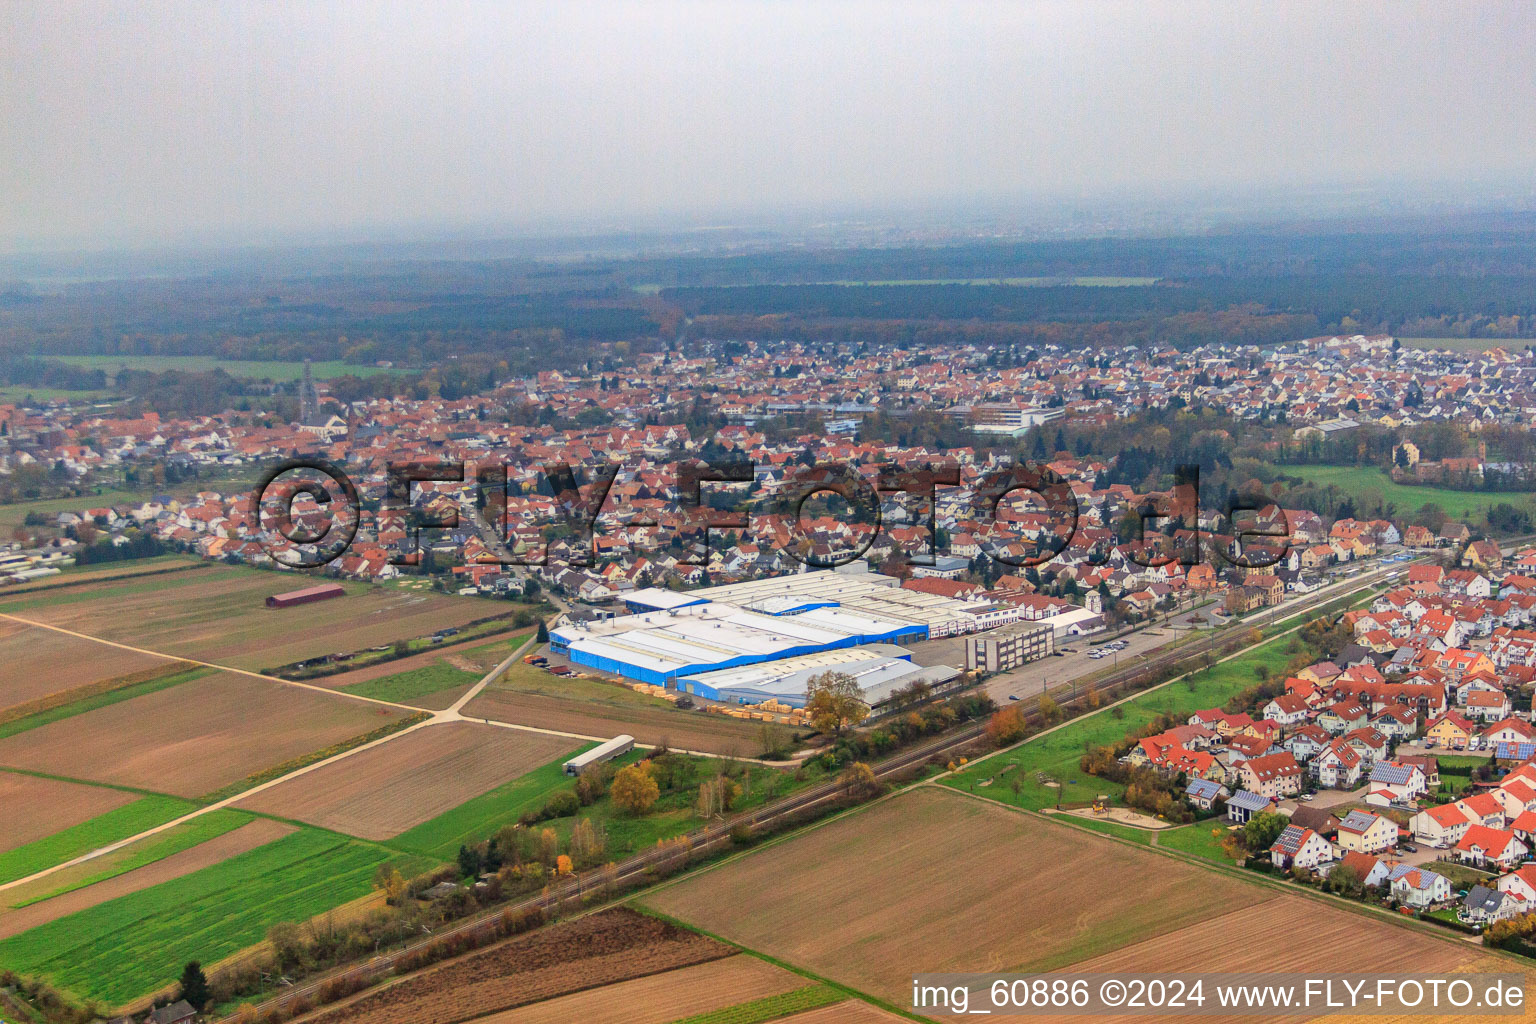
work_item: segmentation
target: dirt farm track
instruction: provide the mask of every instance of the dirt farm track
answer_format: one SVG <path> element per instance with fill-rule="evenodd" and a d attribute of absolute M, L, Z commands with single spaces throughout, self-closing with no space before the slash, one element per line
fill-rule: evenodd
<path fill-rule="evenodd" d="M 508 606 L 492 601 L 353 584 L 342 598 L 286 609 L 266 609 L 265 597 L 304 585 L 300 576 L 223 566 L 210 569 L 98 582 L 0 595 L 0 612 L 153 651 L 258 671 L 318 655 L 358 651 L 506 612 Z"/>

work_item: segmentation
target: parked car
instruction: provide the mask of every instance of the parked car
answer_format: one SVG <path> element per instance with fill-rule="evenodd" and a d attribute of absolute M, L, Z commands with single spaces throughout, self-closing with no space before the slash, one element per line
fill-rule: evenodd
<path fill-rule="evenodd" d="M 1016 701 L 1020 700 L 1019 696 L 1011 694 L 1007 696 L 1009 701 Z"/>

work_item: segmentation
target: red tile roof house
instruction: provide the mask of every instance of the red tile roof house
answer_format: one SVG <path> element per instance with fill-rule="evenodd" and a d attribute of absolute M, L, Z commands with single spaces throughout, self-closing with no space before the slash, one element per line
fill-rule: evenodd
<path fill-rule="evenodd" d="M 1295 866 L 1312 869 L 1325 862 L 1334 859 L 1334 846 L 1312 829 L 1297 825 L 1288 825 L 1270 848 L 1271 860 L 1277 867 L 1284 868 Z"/>
<path fill-rule="evenodd" d="M 1405 905 L 1422 908 L 1449 900 L 1453 894 L 1448 879 L 1430 870 L 1403 865 L 1399 865 L 1392 871 L 1391 892 Z"/>
<path fill-rule="evenodd" d="M 1390 861 L 1360 852 L 1345 852 L 1338 866 L 1347 867 L 1354 871 L 1360 880 L 1360 884 L 1367 887 L 1380 886 L 1390 878 Z"/>
<path fill-rule="evenodd" d="M 1508 870 L 1520 862 L 1529 851 L 1529 847 L 1508 830 L 1490 828 L 1482 825 L 1471 825 L 1455 847 L 1456 859 L 1480 867 L 1492 865 Z"/>
<path fill-rule="evenodd" d="M 1337 739 L 1316 756 L 1312 766 L 1316 771 L 1320 785 L 1330 788 L 1352 788 L 1357 784 L 1361 771 L 1361 758 L 1358 752 L 1343 739 Z"/>
<path fill-rule="evenodd" d="M 1273 798 L 1279 798 L 1300 792 L 1304 771 L 1289 752 L 1278 752 L 1246 761 L 1242 765 L 1239 776 L 1244 788 L 1251 792 Z"/>
<path fill-rule="evenodd" d="M 1439 848 L 1452 848 L 1463 836 L 1471 824 L 1467 814 L 1454 804 L 1445 804 L 1418 812 L 1410 820 L 1410 827 L 1417 842 Z"/>
<path fill-rule="evenodd" d="M 1500 877 L 1496 884 L 1498 890 L 1521 898 L 1536 905 L 1536 864 L 1529 864 L 1518 868 Z"/>

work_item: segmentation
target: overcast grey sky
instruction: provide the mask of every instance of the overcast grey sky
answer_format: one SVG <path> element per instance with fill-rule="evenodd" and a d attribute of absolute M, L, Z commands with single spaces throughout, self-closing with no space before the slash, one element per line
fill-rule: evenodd
<path fill-rule="evenodd" d="M 102 2 L 0 1 L 0 247 L 43 241 L 155 242 L 196 234 L 261 234 L 378 225 L 473 226 L 547 221 L 637 223 L 758 208 L 871 206 L 1182 186 L 1284 185 L 1409 179 L 1536 178 L 1536 3 L 1217 2 L 922 4 L 843 2 L 450 3 Z"/>

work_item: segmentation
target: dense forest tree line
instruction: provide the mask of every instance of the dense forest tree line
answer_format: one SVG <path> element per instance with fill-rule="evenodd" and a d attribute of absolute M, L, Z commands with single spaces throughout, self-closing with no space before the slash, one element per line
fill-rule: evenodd
<path fill-rule="evenodd" d="M 1104 346 L 1134 344 L 1268 343 L 1336 331 L 1501 337 L 1536 335 L 1536 218 L 1512 217 L 1498 231 L 1426 225 L 1425 230 L 1344 234 L 1238 232 L 1186 238 L 1121 238 L 873 249 L 800 249 L 732 255 L 610 257 L 579 263 L 533 259 L 369 264 L 366 272 L 342 260 L 311 276 L 248 269 L 210 276 L 81 284 L 52 295 L 9 284 L 0 297 L 0 354 L 205 355 L 232 359 L 386 361 L 419 369 L 474 355 L 493 356 L 517 374 L 578 364 L 628 345 L 621 358 L 683 339 L 726 338 L 914 346 L 943 344 Z M 1044 278 L 1043 286 L 912 284 L 848 287 L 813 282 Z M 1157 279 L 1152 285 L 1081 287 L 1069 283 L 1078 275 Z"/>
<path fill-rule="evenodd" d="M 0 384 L 14 386 L 72 390 L 91 390 L 105 388 L 106 376 L 100 369 L 89 369 L 57 362 L 17 355 L 0 355 Z"/>
<path fill-rule="evenodd" d="M 1154 341 L 1187 347 L 1217 340 L 1259 343 L 1291 339 L 1308 332 L 1389 333 L 1410 322 L 1427 331 L 1435 317 L 1476 315 L 1480 329 L 1520 330 L 1536 321 L 1536 276 L 1479 277 L 1362 275 L 1292 275 L 1164 280 L 1149 286 L 1017 286 L 984 284 L 782 285 L 668 289 L 661 294 L 694 317 L 744 318 L 770 315 L 804 322 L 931 321 L 1050 325 L 1072 342 L 1084 344 Z M 1110 325 L 1119 328 L 1111 338 L 1103 336 Z"/>
<path fill-rule="evenodd" d="M 790 340 L 811 344 L 839 344 L 922 349 L 953 345 L 1086 348 L 1164 344 L 1187 348 L 1207 344 L 1272 344 L 1320 334 L 1317 317 L 1306 314 L 1268 314 L 1253 308 L 1195 312 L 1125 320 L 1020 322 L 969 320 L 820 319 L 785 316 L 700 316 L 693 319 L 686 331 L 690 338 L 731 337 L 762 341 Z"/>
<path fill-rule="evenodd" d="M 666 286 L 827 282 L 848 280 L 879 281 L 1076 277 L 1085 276 L 1185 278 L 1203 276 L 1237 277 L 1274 274 L 1326 275 L 1376 273 L 1475 275 L 1536 275 L 1536 215 L 1502 214 L 1481 221 L 1407 223 L 1395 217 L 1392 231 L 1237 230 L 1182 237 L 1117 237 L 1032 241 L 995 241 L 869 249 L 830 247 L 720 255 L 674 256 L 637 259 L 619 269 L 632 282 L 657 282 Z"/>

